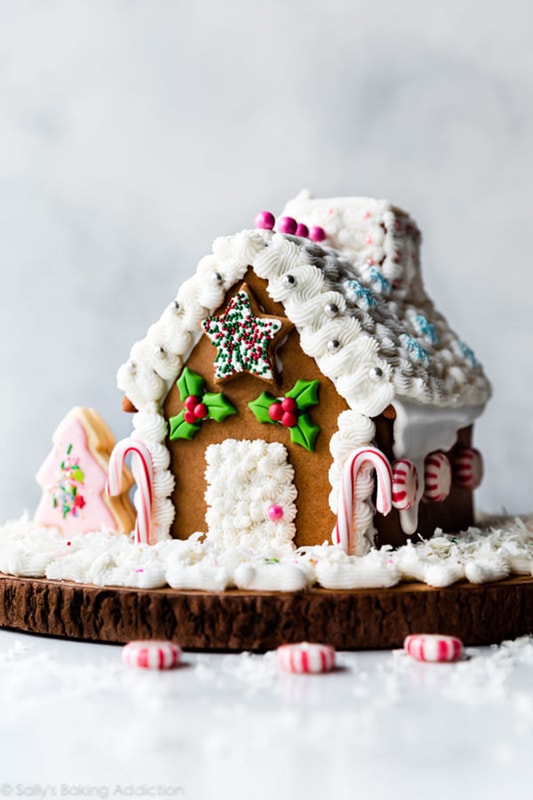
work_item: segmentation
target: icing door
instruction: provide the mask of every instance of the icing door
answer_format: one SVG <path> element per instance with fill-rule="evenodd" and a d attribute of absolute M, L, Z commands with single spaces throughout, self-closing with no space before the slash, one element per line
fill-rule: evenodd
<path fill-rule="evenodd" d="M 253 441 L 229 439 L 219 444 L 211 444 L 206 451 L 206 473 L 207 489 L 205 495 L 207 507 L 206 518 L 208 539 L 218 543 L 225 549 L 241 546 L 264 550 L 266 544 L 276 547 L 292 541 L 296 531 L 294 521 L 297 511 L 295 503 L 297 491 L 294 485 L 294 470 L 288 459 L 287 449 L 280 442 L 268 443 L 262 440 Z"/>

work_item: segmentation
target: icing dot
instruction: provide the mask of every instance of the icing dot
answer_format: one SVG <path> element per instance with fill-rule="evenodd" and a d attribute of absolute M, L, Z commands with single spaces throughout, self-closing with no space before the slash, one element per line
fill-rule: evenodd
<path fill-rule="evenodd" d="M 271 212 L 267 211 L 262 211 L 257 214 L 254 220 L 254 226 L 259 229 L 272 230 L 275 224 L 275 217 Z"/>
<path fill-rule="evenodd" d="M 293 275 L 289 274 L 287 274 L 283 276 L 283 280 L 282 281 L 284 286 L 288 287 L 292 287 L 296 285 L 296 280 Z"/>
<path fill-rule="evenodd" d="M 282 406 L 280 402 L 276 401 L 269 406 L 268 413 L 270 418 L 274 421 L 280 421 L 283 415 L 283 411 Z"/>
<path fill-rule="evenodd" d="M 295 412 L 297 409 L 297 404 L 294 399 L 290 397 L 285 397 L 281 403 L 281 407 L 284 412 Z"/>
<path fill-rule="evenodd" d="M 200 403 L 200 399 L 198 397 L 191 395 L 186 398 L 185 403 L 185 407 L 187 411 L 194 412 L 195 407 Z"/>
<path fill-rule="evenodd" d="M 278 220 L 277 227 L 278 232 L 286 234 L 293 235 L 296 233 L 298 225 L 295 219 L 291 217 L 282 217 Z"/>
<path fill-rule="evenodd" d="M 327 349 L 331 352 L 333 352 L 337 351 L 340 347 L 340 343 L 337 339 L 333 339 L 329 341 L 327 345 Z"/>
<path fill-rule="evenodd" d="M 302 223 L 298 223 L 296 230 L 296 235 L 303 238 L 307 238 L 309 235 L 309 231 L 308 227 L 304 224 Z"/>
<path fill-rule="evenodd" d="M 193 424 L 196 423 L 197 419 L 193 411 L 188 411 L 187 409 L 184 413 L 184 418 L 185 422 L 189 424 Z"/>
<path fill-rule="evenodd" d="M 292 428 L 296 426 L 298 419 L 295 413 L 289 412 L 284 412 L 281 418 L 281 423 L 286 427 Z"/>
<path fill-rule="evenodd" d="M 284 515 L 284 511 L 282 507 L 278 505 L 274 504 L 268 507 L 267 513 L 269 518 L 273 521 L 278 521 L 282 519 Z"/>
<path fill-rule="evenodd" d="M 312 226 L 309 231 L 309 238 L 315 242 L 319 242 L 323 241 L 326 237 L 326 232 L 322 227 L 318 226 Z"/>
<path fill-rule="evenodd" d="M 195 406 L 193 411 L 194 415 L 197 419 L 203 419 L 207 417 L 208 413 L 207 407 L 204 403 L 200 403 Z"/>
<path fill-rule="evenodd" d="M 375 381 L 379 380 L 383 377 L 384 373 L 382 369 L 378 367 L 375 367 L 370 370 L 369 374 L 371 379 Z"/>
<path fill-rule="evenodd" d="M 325 314 L 330 317 L 335 317 L 339 312 L 339 308 L 336 304 L 332 303 L 328 303 L 325 307 L 324 310 Z"/>

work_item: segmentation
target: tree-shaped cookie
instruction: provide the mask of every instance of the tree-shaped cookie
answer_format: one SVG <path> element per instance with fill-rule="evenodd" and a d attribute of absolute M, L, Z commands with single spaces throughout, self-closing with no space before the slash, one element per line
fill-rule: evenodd
<path fill-rule="evenodd" d="M 59 528 L 66 534 L 99 530 L 103 527 L 112 530 L 127 532 L 134 530 L 135 512 L 127 494 L 134 481 L 128 469 L 124 467 L 123 492 L 116 497 L 108 497 L 105 490 L 109 459 L 116 441 L 111 431 L 97 412 L 89 408 L 75 407 L 63 419 L 53 436 L 53 447 L 35 477 L 44 492 L 35 514 L 35 521 L 43 525 Z"/>

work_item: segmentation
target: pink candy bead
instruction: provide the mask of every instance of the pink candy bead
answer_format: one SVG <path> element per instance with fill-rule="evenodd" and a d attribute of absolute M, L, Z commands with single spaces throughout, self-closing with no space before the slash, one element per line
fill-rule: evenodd
<path fill-rule="evenodd" d="M 404 650 L 410 655 L 417 660 L 425 662 L 452 662 L 458 660 L 463 655 L 463 644 L 458 637 L 436 634 L 414 634 L 406 637 L 404 644 Z"/>
<path fill-rule="evenodd" d="M 255 216 L 254 222 L 254 226 L 259 229 L 272 230 L 274 227 L 276 221 L 274 216 L 271 212 L 267 211 L 262 211 Z"/>
<path fill-rule="evenodd" d="M 277 228 L 278 232 L 291 235 L 295 234 L 297 230 L 297 223 L 295 219 L 291 217 L 281 217 L 277 223 Z"/>
<path fill-rule="evenodd" d="M 282 507 L 274 504 L 268 507 L 268 516 L 270 520 L 275 521 L 280 521 L 284 515 L 284 511 Z"/>
<path fill-rule="evenodd" d="M 181 648 L 175 643 L 168 641 L 132 641 L 123 647 L 122 652 L 123 661 L 127 666 L 136 668 L 161 670 L 174 668 L 179 662 L 181 655 Z"/>
<path fill-rule="evenodd" d="M 303 238 L 308 238 L 309 234 L 309 230 L 307 226 L 306 225 L 302 223 L 298 223 L 296 230 L 296 235 Z"/>
<path fill-rule="evenodd" d="M 319 242 L 323 241 L 326 237 L 326 232 L 322 227 L 318 226 L 312 226 L 309 230 L 309 238 L 315 242 Z"/>
<path fill-rule="evenodd" d="M 292 673 L 301 674 L 322 673 L 331 671 L 335 665 L 335 649 L 331 646 L 314 643 L 303 642 L 298 644 L 288 644 L 277 647 L 278 664 L 283 671 Z"/>

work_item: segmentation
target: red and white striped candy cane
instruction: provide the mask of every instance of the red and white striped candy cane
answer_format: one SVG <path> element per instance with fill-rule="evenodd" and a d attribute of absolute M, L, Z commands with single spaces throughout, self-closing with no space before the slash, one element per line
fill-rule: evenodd
<path fill-rule="evenodd" d="M 377 479 L 376 510 L 385 515 L 390 512 L 392 505 L 392 471 L 389 461 L 379 449 L 370 446 L 356 449 L 345 463 L 339 489 L 339 498 L 336 525 L 333 536 L 334 542 L 340 544 L 346 553 L 351 554 L 354 549 L 354 500 L 356 493 L 356 486 L 359 478 L 368 479 L 370 471 L 375 470 Z"/>
<path fill-rule="evenodd" d="M 151 537 L 153 493 L 153 467 L 150 452 L 142 442 L 131 437 L 118 441 L 113 450 L 109 462 L 106 490 L 111 497 L 120 494 L 122 487 L 123 465 L 127 455 L 132 454 L 131 468 L 138 490 L 137 515 L 136 519 L 135 532 L 137 542 L 149 544 Z"/>

